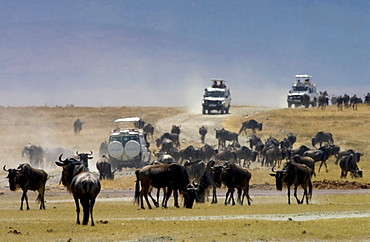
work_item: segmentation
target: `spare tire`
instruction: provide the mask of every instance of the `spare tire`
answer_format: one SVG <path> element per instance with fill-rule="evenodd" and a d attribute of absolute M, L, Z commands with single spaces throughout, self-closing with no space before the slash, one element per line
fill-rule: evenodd
<path fill-rule="evenodd" d="M 140 153 L 140 145 L 137 141 L 133 140 L 131 140 L 127 142 L 124 149 L 125 150 L 125 154 L 130 157 L 135 157 L 139 155 Z"/>
<path fill-rule="evenodd" d="M 109 143 L 108 148 L 108 154 L 114 158 L 118 159 L 119 158 L 121 157 L 124 151 L 124 149 L 121 143 L 117 141 L 112 141 L 114 142 Z"/>

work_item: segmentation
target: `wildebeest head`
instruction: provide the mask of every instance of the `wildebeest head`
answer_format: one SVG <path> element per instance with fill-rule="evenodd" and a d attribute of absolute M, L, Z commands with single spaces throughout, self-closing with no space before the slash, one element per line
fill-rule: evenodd
<path fill-rule="evenodd" d="M 189 184 L 186 188 L 186 191 L 180 191 L 184 198 L 184 207 L 187 208 L 191 209 L 193 206 L 194 202 L 196 198 L 196 193 L 198 186 L 194 184 L 193 185 Z"/>
<path fill-rule="evenodd" d="M 21 179 L 22 175 L 21 170 L 20 168 L 16 169 L 8 169 L 8 171 L 5 167 L 7 166 L 5 164 L 3 168 L 4 170 L 4 171 L 8 172 L 8 174 L 6 178 L 8 178 L 9 182 L 9 186 L 11 191 L 14 191 L 18 189 L 19 187 L 19 183 L 17 182 Z"/>
<path fill-rule="evenodd" d="M 80 161 L 84 163 L 83 164 L 87 167 L 88 167 L 88 159 L 92 159 L 94 158 L 90 156 L 94 153 L 91 151 L 90 150 L 90 154 L 86 153 L 78 153 L 78 151 L 76 151 L 76 154 L 80 157 Z"/>
<path fill-rule="evenodd" d="M 276 181 L 275 180 L 276 184 L 276 189 L 279 191 L 281 191 L 283 186 L 284 179 L 287 173 L 288 172 L 284 169 L 279 171 L 274 171 L 274 167 L 273 166 L 272 171 L 274 173 L 270 173 L 270 175 L 275 177 Z"/>
<path fill-rule="evenodd" d="M 64 160 L 60 159 L 63 155 L 62 153 L 59 157 L 59 161 L 55 161 L 56 165 L 61 166 L 63 169 L 61 178 L 61 182 L 70 192 L 70 187 L 73 177 L 83 171 L 88 169 L 84 164 L 82 161 L 79 161 L 73 158 L 68 158 Z"/>

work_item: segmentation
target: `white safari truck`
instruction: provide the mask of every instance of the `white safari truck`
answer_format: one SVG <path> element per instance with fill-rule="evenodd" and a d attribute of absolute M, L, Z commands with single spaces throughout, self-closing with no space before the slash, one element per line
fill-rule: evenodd
<path fill-rule="evenodd" d="M 221 79 L 211 79 L 211 80 L 213 84 L 211 87 L 205 88 L 203 97 L 202 102 L 202 114 L 206 114 L 207 111 L 209 115 L 212 110 L 216 110 L 221 112 L 221 114 L 228 113 L 231 105 L 231 96 L 230 89 L 225 85 L 225 81 Z"/>
<path fill-rule="evenodd" d="M 134 167 L 139 168 L 149 163 L 150 161 L 150 153 L 148 149 L 149 146 L 144 136 L 142 129 L 135 129 L 133 123 L 137 122 L 141 119 L 138 117 L 134 117 L 132 118 L 121 118 L 114 121 L 118 127 L 114 129 L 112 129 L 110 134 L 107 148 L 109 159 L 111 162 L 113 168 L 121 169 L 124 167 Z"/>
<path fill-rule="evenodd" d="M 294 81 L 288 95 L 287 96 L 287 102 L 289 109 L 293 104 L 296 108 L 297 107 L 302 105 L 308 107 L 309 105 L 313 106 L 317 106 L 318 98 L 318 93 L 316 88 L 316 84 L 311 82 L 312 76 L 305 74 L 301 75 L 295 75 L 296 81 L 295 83 Z"/>

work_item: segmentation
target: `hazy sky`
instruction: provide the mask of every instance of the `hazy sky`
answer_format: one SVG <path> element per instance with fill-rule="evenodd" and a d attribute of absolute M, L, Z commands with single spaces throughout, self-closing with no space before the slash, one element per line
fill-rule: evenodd
<path fill-rule="evenodd" d="M 121 1 L 68 0 L 38 1 L 27 0 L 21 1 L 0 0 L 0 50 L 3 54 L 0 58 L 0 106 L 21 105 L 58 105 L 73 104 L 82 106 L 127 105 L 157 106 L 162 105 L 190 105 L 199 106 L 203 88 L 209 84 L 212 77 L 225 78 L 232 91 L 234 104 L 281 106 L 286 105 L 286 95 L 296 74 L 311 74 L 319 90 L 326 90 L 331 94 L 355 94 L 362 96 L 370 91 L 369 79 L 370 73 L 370 30 L 370 1 L 352 1 L 330 0 L 324 1 L 234 0 L 222 1 L 218 0 Z"/>

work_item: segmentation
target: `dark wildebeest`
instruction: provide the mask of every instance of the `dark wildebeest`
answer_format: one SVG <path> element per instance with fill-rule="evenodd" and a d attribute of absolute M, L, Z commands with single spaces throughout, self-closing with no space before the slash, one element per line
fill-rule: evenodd
<path fill-rule="evenodd" d="M 176 126 L 178 125 L 173 125 L 172 124 L 171 133 L 178 134 L 179 135 L 181 131 L 181 129 L 180 131 L 181 125 Z"/>
<path fill-rule="evenodd" d="M 301 105 L 305 107 L 305 108 L 309 108 L 310 100 L 310 96 L 306 94 L 303 94 L 301 97 Z"/>
<path fill-rule="evenodd" d="M 179 134 L 175 133 L 164 133 L 159 139 L 161 143 L 165 138 L 168 139 L 172 140 L 173 144 L 176 148 L 180 148 Z M 158 148 L 158 142 L 156 139 L 157 145 Z"/>
<path fill-rule="evenodd" d="M 290 148 L 293 148 L 293 146 L 297 139 L 296 134 L 290 132 L 289 134 L 288 132 L 287 139 L 288 140 L 290 144 Z"/>
<path fill-rule="evenodd" d="M 326 171 L 327 173 L 328 171 L 326 162 L 332 154 L 332 147 L 334 147 L 330 144 L 326 144 L 326 145 L 321 147 L 317 150 L 310 150 L 305 152 L 304 155 L 305 156 L 311 157 L 315 162 L 317 162 L 321 161 L 318 171 L 319 173 L 323 164 L 325 165 Z"/>
<path fill-rule="evenodd" d="M 205 137 L 208 131 L 207 130 L 204 126 L 203 126 L 199 128 L 199 133 L 201 137 L 201 141 L 203 145 L 205 142 Z"/>
<path fill-rule="evenodd" d="M 178 155 L 178 163 L 180 163 L 181 164 L 183 160 L 192 160 L 194 158 L 195 154 L 195 148 L 191 145 L 187 146 L 186 148 L 179 150 Z"/>
<path fill-rule="evenodd" d="M 322 110 L 327 108 L 325 107 L 328 105 L 329 99 L 327 96 L 327 92 L 325 90 L 322 94 L 320 91 L 320 94 L 318 98 L 318 105 L 319 109 L 321 107 Z"/>
<path fill-rule="evenodd" d="M 143 129 L 144 125 L 145 125 L 145 121 L 142 120 L 142 119 L 138 119 L 140 120 L 134 122 L 134 127 L 137 129 Z"/>
<path fill-rule="evenodd" d="M 35 167 L 39 168 L 43 166 L 45 153 L 42 147 L 30 144 L 29 144 L 23 148 L 22 153 L 22 157 L 26 156 L 29 160 L 30 164 L 34 167 Z"/>
<path fill-rule="evenodd" d="M 170 139 L 165 138 L 163 139 L 158 138 L 157 140 L 156 138 L 156 144 L 159 149 L 160 146 L 160 150 L 161 152 L 165 152 L 169 153 L 172 148 L 173 150 L 174 146 L 173 141 Z"/>
<path fill-rule="evenodd" d="M 191 160 L 186 160 L 185 164 L 184 162 L 184 167 L 186 168 L 190 179 L 195 181 L 195 182 L 199 184 L 201 177 L 204 173 L 206 169 L 206 164 L 204 161 L 200 160 L 190 161 Z"/>
<path fill-rule="evenodd" d="M 331 98 L 331 105 L 337 105 L 337 101 L 338 97 L 333 95 Z"/>
<path fill-rule="evenodd" d="M 249 183 L 252 175 L 248 170 L 241 167 L 232 162 L 225 162 L 221 165 L 215 165 L 211 168 L 214 170 L 215 182 L 221 184 L 219 183 L 223 183 L 228 189 L 225 200 L 225 204 L 226 206 L 231 198 L 233 206 L 235 203 L 233 195 L 235 188 L 238 190 L 238 203 L 243 205 L 243 201 L 245 196 L 247 199 L 248 205 L 250 205 L 252 200 L 249 195 Z M 243 194 L 240 193 L 243 191 Z"/>
<path fill-rule="evenodd" d="M 160 164 L 148 165 L 143 167 L 135 172 L 137 180 L 136 179 L 135 194 L 135 203 L 140 203 L 141 208 L 145 210 L 144 203 L 144 199 L 145 199 L 150 210 L 152 207 L 149 201 L 148 197 L 151 186 L 158 189 L 163 188 L 167 188 L 166 191 L 165 198 L 162 204 L 163 207 L 167 208 L 167 202 L 173 190 L 180 190 L 184 197 L 184 207 L 188 208 L 192 208 L 195 198 L 195 192 L 194 188 L 190 185 L 189 181 L 189 177 L 185 167 L 175 163 L 171 164 Z M 178 207 L 178 202 L 177 192 L 174 193 L 175 206 Z"/>
<path fill-rule="evenodd" d="M 312 198 L 312 184 L 311 180 L 312 172 L 311 168 L 303 164 L 295 163 L 294 160 L 286 163 L 283 169 L 275 172 L 273 167 L 272 170 L 275 173 L 270 173 L 270 175 L 275 177 L 276 181 L 276 189 L 280 191 L 282 190 L 283 184 L 287 184 L 288 192 L 287 194 L 288 198 L 288 204 L 290 204 L 290 187 L 294 184 L 294 196 L 298 204 L 302 204 L 306 196 L 306 204 L 308 204 L 308 200 Z M 302 199 L 303 200 L 299 200 L 297 196 L 297 189 L 299 185 L 303 188 L 304 192 Z M 306 190 L 308 186 L 308 191 Z"/>
<path fill-rule="evenodd" d="M 322 131 L 321 131 L 317 133 L 315 137 L 312 138 L 312 145 L 314 148 L 316 144 L 319 143 L 320 145 L 320 147 L 322 147 L 322 143 L 327 142 L 325 143 L 333 144 L 334 142 L 333 137 L 331 133 L 326 133 Z"/>
<path fill-rule="evenodd" d="M 345 108 L 349 108 L 349 105 L 350 99 L 349 95 L 345 94 L 344 93 L 343 99 L 343 103 L 345 107 Z"/>
<path fill-rule="evenodd" d="M 342 111 L 343 110 L 343 106 L 344 100 L 342 96 L 340 95 L 337 99 L 336 101 L 337 105 L 336 103 L 338 110 Z"/>
<path fill-rule="evenodd" d="M 207 144 L 205 144 L 205 145 L 199 148 L 199 159 L 206 161 L 204 162 L 209 162 L 210 160 L 217 152 L 214 148 Z"/>
<path fill-rule="evenodd" d="M 111 163 L 108 158 L 104 154 L 96 163 L 96 168 L 98 169 L 99 173 L 99 180 L 106 179 L 114 180 L 114 173 L 116 172 L 116 168 L 113 172 L 111 169 Z"/>
<path fill-rule="evenodd" d="M 76 223 L 80 224 L 79 214 L 80 212 L 79 200 L 83 208 L 83 226 L 88 224 L 89 217 L 91 217 L 91 226 L 94 226 L 93 213 L 93 209 L 97 196 L 101 190 L 101 186 L 99 180 L 89 170 L 84 161 L 80 160 L 79 161 L 73 158 L 68 158 L 64 160 L 61 159 L 63 153 L 59 157 L 59 161 L 55 162 L 55 164 L 63 168 L 61 180 L 62 183 L 72 194 L 75 202 L 77 215 L 77 219 Z"/>
<path fill-rule="evenodd" d="M 355 93 L 350 99 L 350 105 L 351 105 L 353 110 L 357 110 L 358 103 L 361 103 L 362 101 L 362 99 L 357 97 Z"/>
<path fill-rule="evenodd" d="M 154 128 L 150 123 L 149 123 L 145 125 L 143 129 L 143 131 L 147 136 L 150 135 L 152 140 L 153 140 Z"/>
<path fill-rule="evenodd" d="M 255 149 L 259 143 L 262 143 L 262 140 L 258 137 L 256 135 L 252 135 L 250 139 L 249 140 L 250 145 L 250 149 L 255 150 Z"/>
<path fill-rule="evenodd" d="M 363 176 L 363 172 L 358 168 L 357 163 L 360 161 L 361 153 L 357 152 L 350 154 L 341 158 L 339 162 L 339 164 L 341 168 L 341 178 L 346 178 L 348 172 L 352 173 L 351 174 L 351 177 L 354 178 L 362 177 Z"/>
<path fill-rule="evenodd" d="M 370 105 L 370 93 L 367 93 L 365 97 L 364 102 L 368 105 Z"/>
<path fill-rule="evenodd" d="M 258 153 L 257 151 L 253 151 L 247 147 L 246 146 L 242 146 L 241 148 L 234 151 L 237 159 L 238 164 L 241 166 L 246 166 L 249 168 L 250 165 L 252 161 L 256 161 L 256 157 L 257 157 Z M 242 161 L 243 159 L 243 163 L 242 165 Z"/>
<path fill-rule="evenodd" d="M 206 198 L 208 199 L 209 188 L 212 187 L 212 199 L 211 203 L 213 204 L 218 203 L 216 191 L 217 187 L 219 188 L 221 187 L 221 183 L 216 183 L 215 178 L 214 172 L 212 167 L 217 166 L 224 163 L 224 161 L 217 161 L 211 160 L 206 165 L 206 167 L 205 171 L 201 177 L 198 189 L 196 194 L 197 198 L 196 197 L 197 202 L 204 203 Z"/>
<path fill-rule="evenodd" d="M 218 141 L 218 150 L 220 150 L 222 148 L 226 148 L 226 141 L 229 141 L 238 143 L 238 134 L 234 132 L 228 131 L 223 128 L 220 130 L 216 130 L 216 138 Z"/>
<path fill-rule="evenodd" d="M 230 161 L 236 162 L 237 160 L 237 158 L 235 152 L 228 150 L 223 150 L 225 151 L 221 151 L 214 155 L 212 158 L 213 159 L 217 161 L 222 161 L 220 160 L 227 161 L 225 160 Z"/>
<path fill-rule="evenodd" d="M 77 134 L 81 132 L 82 128 L 82 126 L 85 122 L 80 121 L 80 119 L 77 119 L 73 124 L 74 130 L 74 134 Z"/>
<path fill-rule="evenodd" d="M 254 135 L 256 132 L 256 130 L 261 131 L 262 129 L 262 123 L 258 123 L 256 120 L 252 119 L 247 121 L 246 121 L 242 123 L 242 126 L 238 134 L 240 135 L 244 130 L 245 135 L 247 135 L 247 129 L 251 129 Z"/>
<path fill-rule="evenodd" d="M 310 150 L 307 146 L 303 145 L 299 146 L 301 147 L 295 149 L 291 151 L 291 155 L 292 157 L 296 155 L 303 156 L 304 156 L 304 153 L 309 150 Z"/>
<path fill-rule="evenodd" d="M 99 149 L 99 156 L 107 155 L 108 153 L 108 145 L 107 141 L 105 141 L 101 143 Z"/>
<path fill-rule="evenodd" d="M 337 158 L 335 162 L 336 166 L 338 163 L 338 162 L 342 157 L 347 156 L 351 154 L 353 154 L 356 152 L 352 149 L 350 149 L 345 151 L 339 152 L 338 153 Z"/>
<path fill-rule="evenodd" d="M 26 201 L 27 210 L 31 209 L 30 208 L 28 202 L 27 191 L 29 190 L 34 191 L 38 191 L 38 196 L 36 201 L 40 203 L 40 209 L 45 209 L 44 197 L 45 189 L 45 185 L 48 178 L 48 174 L 44 170 L 38 169 L 32 167 L 27 163 L 18 165 L 20 166 L 16 169 L 9 169 L 7 170 L 5 164 L 3 168 L 5 172 L 9 172 L 7 177 L 9 181 L 9 186 L 11 191 L 15 191 L 19 188 L 21 188 L 23 192 L 21 199 L 21 203 L 20 210 L 23 210 L 23 203 L 25 199 Z"/>

